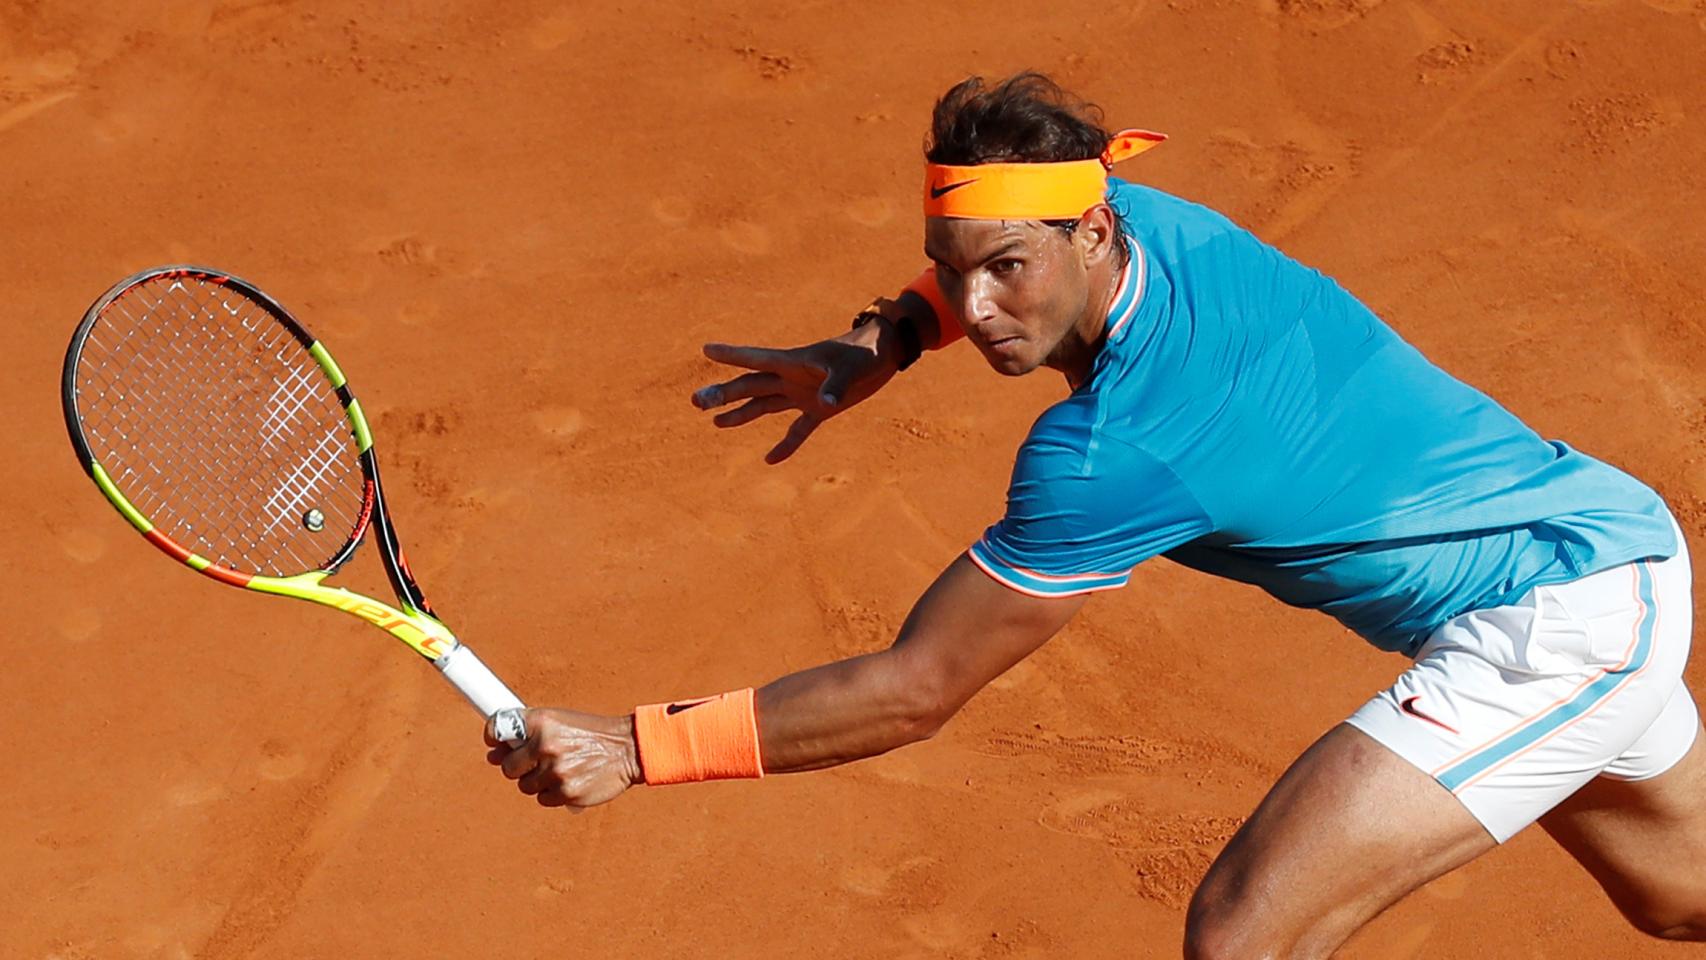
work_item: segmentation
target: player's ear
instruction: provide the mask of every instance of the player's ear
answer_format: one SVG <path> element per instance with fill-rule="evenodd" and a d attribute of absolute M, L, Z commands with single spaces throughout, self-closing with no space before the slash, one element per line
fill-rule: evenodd
<path fill-rule="evenodd" d="M 1111 209 L 1104 202 L 1091 208 L 1081 217 L 1077 228 L 1073 233 L 1073 239 L 1086 266 L 1093 265 L 1113 255 L 1116 236 L 1115 222 Z"/>

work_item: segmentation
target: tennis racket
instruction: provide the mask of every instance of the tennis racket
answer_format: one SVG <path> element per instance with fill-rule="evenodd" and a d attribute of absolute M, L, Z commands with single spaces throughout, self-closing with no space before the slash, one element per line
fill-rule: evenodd
<path fill-rule="evenodd" d="M 387 509 L 369 426 L 339 367 L 324 347 L 276 301 L 245 280 L 206 268 L 178 265 L 145 270 L 115 285 L 90 306 L 71 340 L 64 365 L 62 395 L 67 427 L 79 461 L 109 502 L 154 546 L 181 563 L 225 585 L 332 606 L 382 628 L 433 664 L 486 717 L 498 716 L 499 739 L 514 742 L 522 738 L 521 701 L 437 617 L 410 571 Z M 323 582 L 351 558 L 368 530 L 375 531 L 379 555 L 397 600 L 393 605 Z"/>

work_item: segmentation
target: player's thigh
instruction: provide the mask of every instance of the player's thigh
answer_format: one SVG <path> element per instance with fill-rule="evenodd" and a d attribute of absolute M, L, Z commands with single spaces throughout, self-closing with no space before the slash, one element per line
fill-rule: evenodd
<path fill-rule="evenodd" d="M 1326 957 L 1365 922 L 1409 892 L 1495 846 L 1495 840 L 1460 801 L 1428 775 L 1355 727 L 1342 723 L 1311 746 L 1282 777 L 1213 864 L 1192 901 L 1187 920 L 1187 957 Z"/>
<path fill-rule="evenodd" d="M 1678 687 L 1677 697 L 1639 745 L 1649 749 L 1637 752 L 1637 761 L 1656 763 L 1664 772 L 1634 780 L 1605 775 L 1592 781 L 1540 820 L 1541 825 L 1595 877 L 1633 925 L 1653 935 L 1693 939 L 1706 938 L 1706 736 L 1702 736 L 1697 709 L 1685 687 Z"/>
<path fill-rule="evenodd" d="M 1411 890 L 1520 831 L 1605 771 L 1640 753 L 1643 732 L 1651 728 L 1678 682 L 1688 648 L 1688 571 L 1685 557 L 1672 562 L 1632 564 L 1553 588 L 1537 588 L 1513 604 L 1473 611 L 1448 621 L 1424 643 L 1413 666 L 1310 751 L 1288 772 L 1207 877 L 1189 918 L 1190 951 L 1200 956 L 1324 956 L 1376 913 Z"/>

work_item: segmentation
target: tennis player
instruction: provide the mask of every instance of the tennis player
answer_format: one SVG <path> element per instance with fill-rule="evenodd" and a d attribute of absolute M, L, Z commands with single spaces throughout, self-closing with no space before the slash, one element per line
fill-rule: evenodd
<path fill-rule="evenodd" d="M 1483 394 L 1439 370 L 1330 278 L 1299 264 L 1210 209 L 1109 175 L 1112 165 L 1159 144 L 1159 134 L 1105 131 L 1097 112 L 1037 74 L 1022 74 L 992 85 L 975 78 L 955 86 L 935 106 L 923 195 L 928 270 L 895 299 L 878 299 L 843 335 L 793 350 L 708 345 L 707 356 L 750 371 L 693 395 L 704 410 L 745 402 L 714 417 L 722 428 L 789 411 L 795 419 L 767 460 L 788 458 L 823 421 L 868 397 L 930 348 L 965 338 L 1003 375 L 1058 370 L 1070 393 L 1042 412 L 1016 457 L 1004 514 L 924 592 L 889 649 L 789 675 L 761 688 L 640 707 L 628 718 L 532 709 L 522 747 L 493 746 L 491 759 L 541 804 L 583 807 L 606 802 L 633 785 L 757 776 L 843 764 L 930 737 L 978 690 L 1052 637 L 1096 591 L 1118 589 L 1152 555 L 1262 588 L 1284 603 L 1323 611 L 1377 646 L 1414 660 L 1407 672 L 1315 743 L 1285 773 L 1210 868 L 1188 908 L 1186 956 L 1206 958 L 1322 958 L 1397 899 L 1538 822 L 1595 877 L 1635 927 L 1661 938 L 1706 940 L 1706 755 L 1697 708 L 1682 680 L 1691 636 L 1691 574 L 1683 536 L 1660 497 L 1636 479 L 1561 442 L 1545 440 Z"/>

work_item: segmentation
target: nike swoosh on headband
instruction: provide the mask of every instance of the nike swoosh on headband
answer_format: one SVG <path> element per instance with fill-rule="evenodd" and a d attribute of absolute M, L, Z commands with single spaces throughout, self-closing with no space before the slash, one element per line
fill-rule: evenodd
<path fill-rule="evenodd" d="M 974 178 L 966 180 L 934 187 L 930 188 L 931 199 L 938 199 L 948 193 L 965 186 L 978 182 L 979 178 Z"/>

